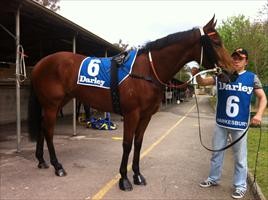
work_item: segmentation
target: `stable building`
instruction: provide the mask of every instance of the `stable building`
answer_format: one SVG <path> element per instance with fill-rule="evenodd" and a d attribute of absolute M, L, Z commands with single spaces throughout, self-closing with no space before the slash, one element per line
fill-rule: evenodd
<path fill-rule="evenodd" d="M 42 58 L 50 54 L 60 51 L 68 51 L 81 54 L 88 56 L 109 57 L 120 53 L 121 49 L 56 13 L 46 8 L 31 0 L 1 0 L 0 3 L 0 94 L 0 125 L 3 124 L 17 122 L 18 144 L 20 133 L 20 122 L 27 119 L 28 102 L 30 79 L 30 73 L 35 64 Z M 64 113 L 71 114 L 73 111 L 73 105 L 71 101 L 64 109 Z"/>

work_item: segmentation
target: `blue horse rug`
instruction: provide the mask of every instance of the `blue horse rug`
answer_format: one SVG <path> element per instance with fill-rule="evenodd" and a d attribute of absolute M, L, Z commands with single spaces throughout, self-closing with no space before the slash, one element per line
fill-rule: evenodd
<path fill-rule="evenodd" d="M 92 86 L 108 89 L 110 89 L 111 76 L 110 75 L 111 61 L 112 57 L 107 58 L 87 57 L 81 63 L 78 75 L 77 84 L 83 85 Z M 137 53 L 136 49 L 131 51 L 129 51 L 129 58 L 123 63 L 122 63 L 118 69 L 118 83 L 120 84 L 128 77 L 132 70 L 132 69 Z"/>

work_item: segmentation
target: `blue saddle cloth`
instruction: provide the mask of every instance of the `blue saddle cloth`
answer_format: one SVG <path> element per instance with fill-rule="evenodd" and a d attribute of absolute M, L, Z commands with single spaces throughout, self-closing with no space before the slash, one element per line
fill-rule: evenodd
<path fill-rule="evenodd" d="M 110 89 L 111 76 L 110 75 L 111 61 L 111 57 L 107 58 L 87 57 L 82 61 L 78 75 L 77 84 L 91 86 L 99 87 L 107 89 Z M 120 85 L 129 75 L 131 73 L 133 64 L 135 60 L 137 53 L 136 49 L 131 51 L 129 51 L 129 58 L 121 65 L 120 66 L 118 70 L 118 81 Z"/>

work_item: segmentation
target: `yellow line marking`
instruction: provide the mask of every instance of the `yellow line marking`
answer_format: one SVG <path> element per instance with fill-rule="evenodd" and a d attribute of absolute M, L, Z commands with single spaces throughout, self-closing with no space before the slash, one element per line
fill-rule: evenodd
<path fill-rule="evenodd" d="M 123 140 L 123 137 L 112 137 L 113 140 Z"/>
<path fill-rule="evenodd" d="M 140 160 L 144 157 L 156 146 L 167 136 L 172 132 L 172 130 L 176 128 L 187 116 L 195 107 L 195 105 L 193 105 L 189 111 L 181 118 L 168 130 L 155 142 L 150 146 L 141 154 L 140 159 Z M 118 182 L 121 176 L 119 172 L 113 179 L 112 179 L 101 189 L 92 197 L 92 200 L 98 200 L 102 199 L 107 192 Z M 132 163 L 127 166 L 127 167 L 128 172 L 131 168 Z M 89 197 L 85 198 L 88 199 Z"/>

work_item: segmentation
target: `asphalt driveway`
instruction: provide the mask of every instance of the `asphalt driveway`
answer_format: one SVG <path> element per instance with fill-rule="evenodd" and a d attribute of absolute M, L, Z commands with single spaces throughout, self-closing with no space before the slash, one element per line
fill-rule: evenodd
<path fill-rule="evenodd" d="M 119 170 L 122 153 L 122 126 L 121 116 L 113 115 L 113 121 L 118 125 L 118 129 L 113 131 L 104 131 L 89 129 L 79 125 L 77 129 L 78 135 L 72 138 L 72 121 L 70 117 L 58 120 L 54 142 L 59 161 L 62 163 L 68 175 L 64 177 L 56 177 L 52 165 L 50 168 L 41 170 L 37 168 L 37 161 L 34 156 L 35 144 L 28 141 L 26 128 L 23 128 L 22 139 L 22 152 L 15 153 L 16 144 L 14 127 L 1 128 L 0 153 L 1 157 L 0 170 L 1 176 L 0 195 L 1 199 L 74 199 L 190 199 L 196 199 L 200 200 L 207 199 L 231 199 L 233 166 L 231 150 L 227 150 L 222 175 L 222 180 L 219 186 L 204 189 L 199 186 L 199 182 L 206 178 L 209 170 L 210 153 L 201 146 L 199 140 L 196 108 L 194 99 L 178 105 L 164 107 L 154 115 L 145 133 L 140 165 L 142 173 L 147 181 L 147 186 L 139 186 L 133 185 L 133 192 L 121 192 L 118 186 Z M 199 96 L 199 103 L 203 141 L 209 148 L 212 133 L 215 123 L 213 111 L 209 105 L 207 96 Z M 254 199 L 253 195 L 248 191 L 244 199 Z M 49 161 L 47 149 L 45 150 L 45 159 Z M 130 169 L 128 174 L 131 181 L 133 173 Z M 133 160 L 131 153 L 129 161 Z"/>

